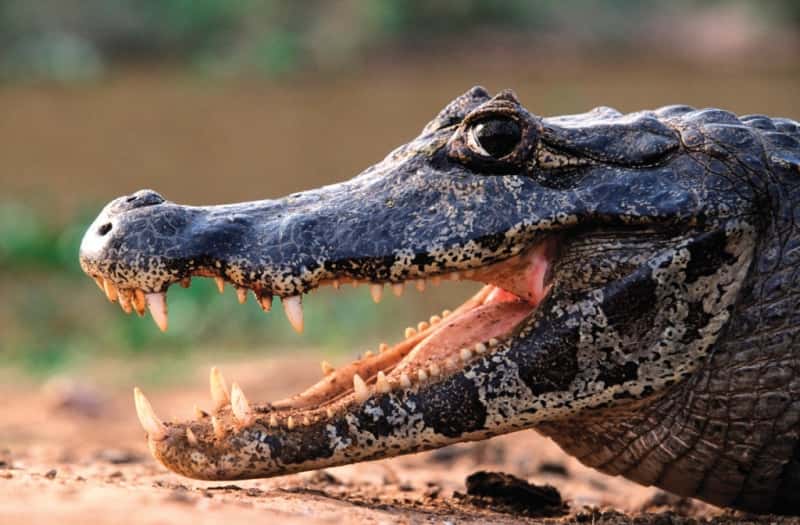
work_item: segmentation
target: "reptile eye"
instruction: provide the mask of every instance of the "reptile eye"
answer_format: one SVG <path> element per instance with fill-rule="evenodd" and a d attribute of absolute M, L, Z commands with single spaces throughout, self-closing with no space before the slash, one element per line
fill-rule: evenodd
<path fill-rule="evenodd" d="M 521 141 L 521 130 L 517 122 L 509 118 L 492 118 L 475 123 L 469 130 L 467 136 L 467 142 L 470 148 L 478 154 L 499 159 L 511 153 Z"/>

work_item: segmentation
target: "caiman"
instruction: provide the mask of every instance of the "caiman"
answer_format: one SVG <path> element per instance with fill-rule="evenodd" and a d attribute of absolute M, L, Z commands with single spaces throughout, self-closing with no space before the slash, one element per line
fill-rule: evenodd
<path fill-rule="evenodd" d="M 207 207 L 178 205 L 147 189 L 111 201 L 87 231 L 80 249 L 81 266 L 124 311 L 149 309 L 158 326 L 167 329 L 167 287 L 201 275 L 234 285 L 242 302 L 251 290 L 265 311 L 277 295 L 293 328 L 303 330 L 302 297 L 318 287 L 365 283 L 377 302 L 386 286 L 399 295 L 409 283 L 419 288 L 445 280 L 473 279 L 486 285 L 465 303 L 406 330 L 405 339 L 337 369 L 323 363 L 324 378 L 300 394 L 272 403 L 250 403 L 235 383 L 230 390 L 217 369 L 211 372 L 212 411 L 185 422 L 162 422 L 138 388 L 133 397 L 153 455 L 166 467 L 188 477 L 210 480 L 257 478 L 406 454 L 531 428 L 555 440 L 565 451 L 600 471 L 720 505 L 760 513 L 800 514 L 800 125 L 793 120 L 676 105 L 624 115 L 604 106 L 579 115 L 543 118 L 529 112 L 509 89 L 493 96 L 476 86 L 450 103 L 415 138 L 351 180 L 278 199 Z"/>

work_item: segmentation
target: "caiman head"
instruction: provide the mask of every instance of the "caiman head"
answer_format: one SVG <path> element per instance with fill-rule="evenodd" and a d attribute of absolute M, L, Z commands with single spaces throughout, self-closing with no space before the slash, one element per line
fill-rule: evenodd
<path fill-rule="evenodd" d="M 303 330 L 302 297 L 320 286 L 364 283 L 378 301 L 386 285 L 399 295 L 408 284 L 420 287 L 448 280 L 470 279 L 486 285 L 465 303 L 408 329 L 404 340 L 335 370 L 328 366 L 323 380 L 293 397 L 272 403 L 249 402 L 235 383 L 230 391 L 216 369 L 210 374 L 214 410 L 187 422 L 161 422 L 138 389 L 135 402 L 153 454 L 168 468 L 195 479 L 234 479 L 264 477 L 415 452 L 557 422 L 574 425 L 573 440 L 580 440 L 583 417 L 611 410 L 638 410 L 692 376 L 725 329 L 752 260 L 764 186 L 726 152 L 725 145 L 751 140 L 733 128 L 709 134 L 705 125 L 722 117 L 680 105 L 625 116 L 606 107 L 570 117 L 542 118 L 527 111 L 510 90 L 493 97 L 477 86 L 453 101 L 424 127 L 420 135 L 349 181 L 272 200 L 203 207 L 178 205 L 147 189 L 109 202 L 85 235 L 80 252 L 81 267 L 126 311 L 150 312 L 162 330 L 167 327 L 167 287 L 202 275 L 233 284 L 243 302 L 250 290 L 266 311 L 277 295 L 293 328 Z"/>

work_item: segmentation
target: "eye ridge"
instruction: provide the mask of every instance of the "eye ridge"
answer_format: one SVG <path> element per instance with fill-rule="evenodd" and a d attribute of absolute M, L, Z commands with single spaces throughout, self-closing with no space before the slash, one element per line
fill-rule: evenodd
<path fill-rule="evenodd" d="M 474 123 L 469 130 L 467 140 L 469 146 L 477 153 L 484 156 L 500 159 L 513 152 L 522 139 L 522 131 L 518 123 L 513 119 L 506 117 L 489 117 Z"/>

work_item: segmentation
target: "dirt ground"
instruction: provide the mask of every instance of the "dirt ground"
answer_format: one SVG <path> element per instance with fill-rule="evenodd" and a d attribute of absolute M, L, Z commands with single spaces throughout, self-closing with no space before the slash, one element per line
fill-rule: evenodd
<path fill-rule="evenodd" d="M 272 479 L 230 483 L 213 483 L 190 480 L 167 471 L 149 456 L 133 407 L 129 385 L 97 386 L 109 382 L 85 379 L 64 378 L 31 388 L 2 381 L 3 416 L 0 425 L 0 520 L 1 524 L 166 523 L 280 523 L 380 524 L 385 523 L 558 523 L 657 524 L 702 522 L 727 523 L 800 523 L 800 520 L 775 517 L 756 517 L 727 512 L 696 501 L 681 499 L 585 468 L 547 439 L 530 430 L 484 442 L 456 446 L 422 454 Z M 544 515 L 507 508 L 494 501 L 465 496 L 465 478 L 474 472 L 483 470 L 509 473 L 539 485 L 554 485 L 568 505 L 563 513 L 552 510 Z M 251 399 L 274 399 L 316 379 L 317 365 L 310 357 L 275 358 L 259 363 L 232 363 L 221 365 L 227 377 L 238 381 Z M 156 410 L 163 416 L 189 417 L 196 402 L 200 407 L 210 404 L 206 384 L 207 364 L 188 374 L 187 386 L 156 389 L 147 392 Z"/>

